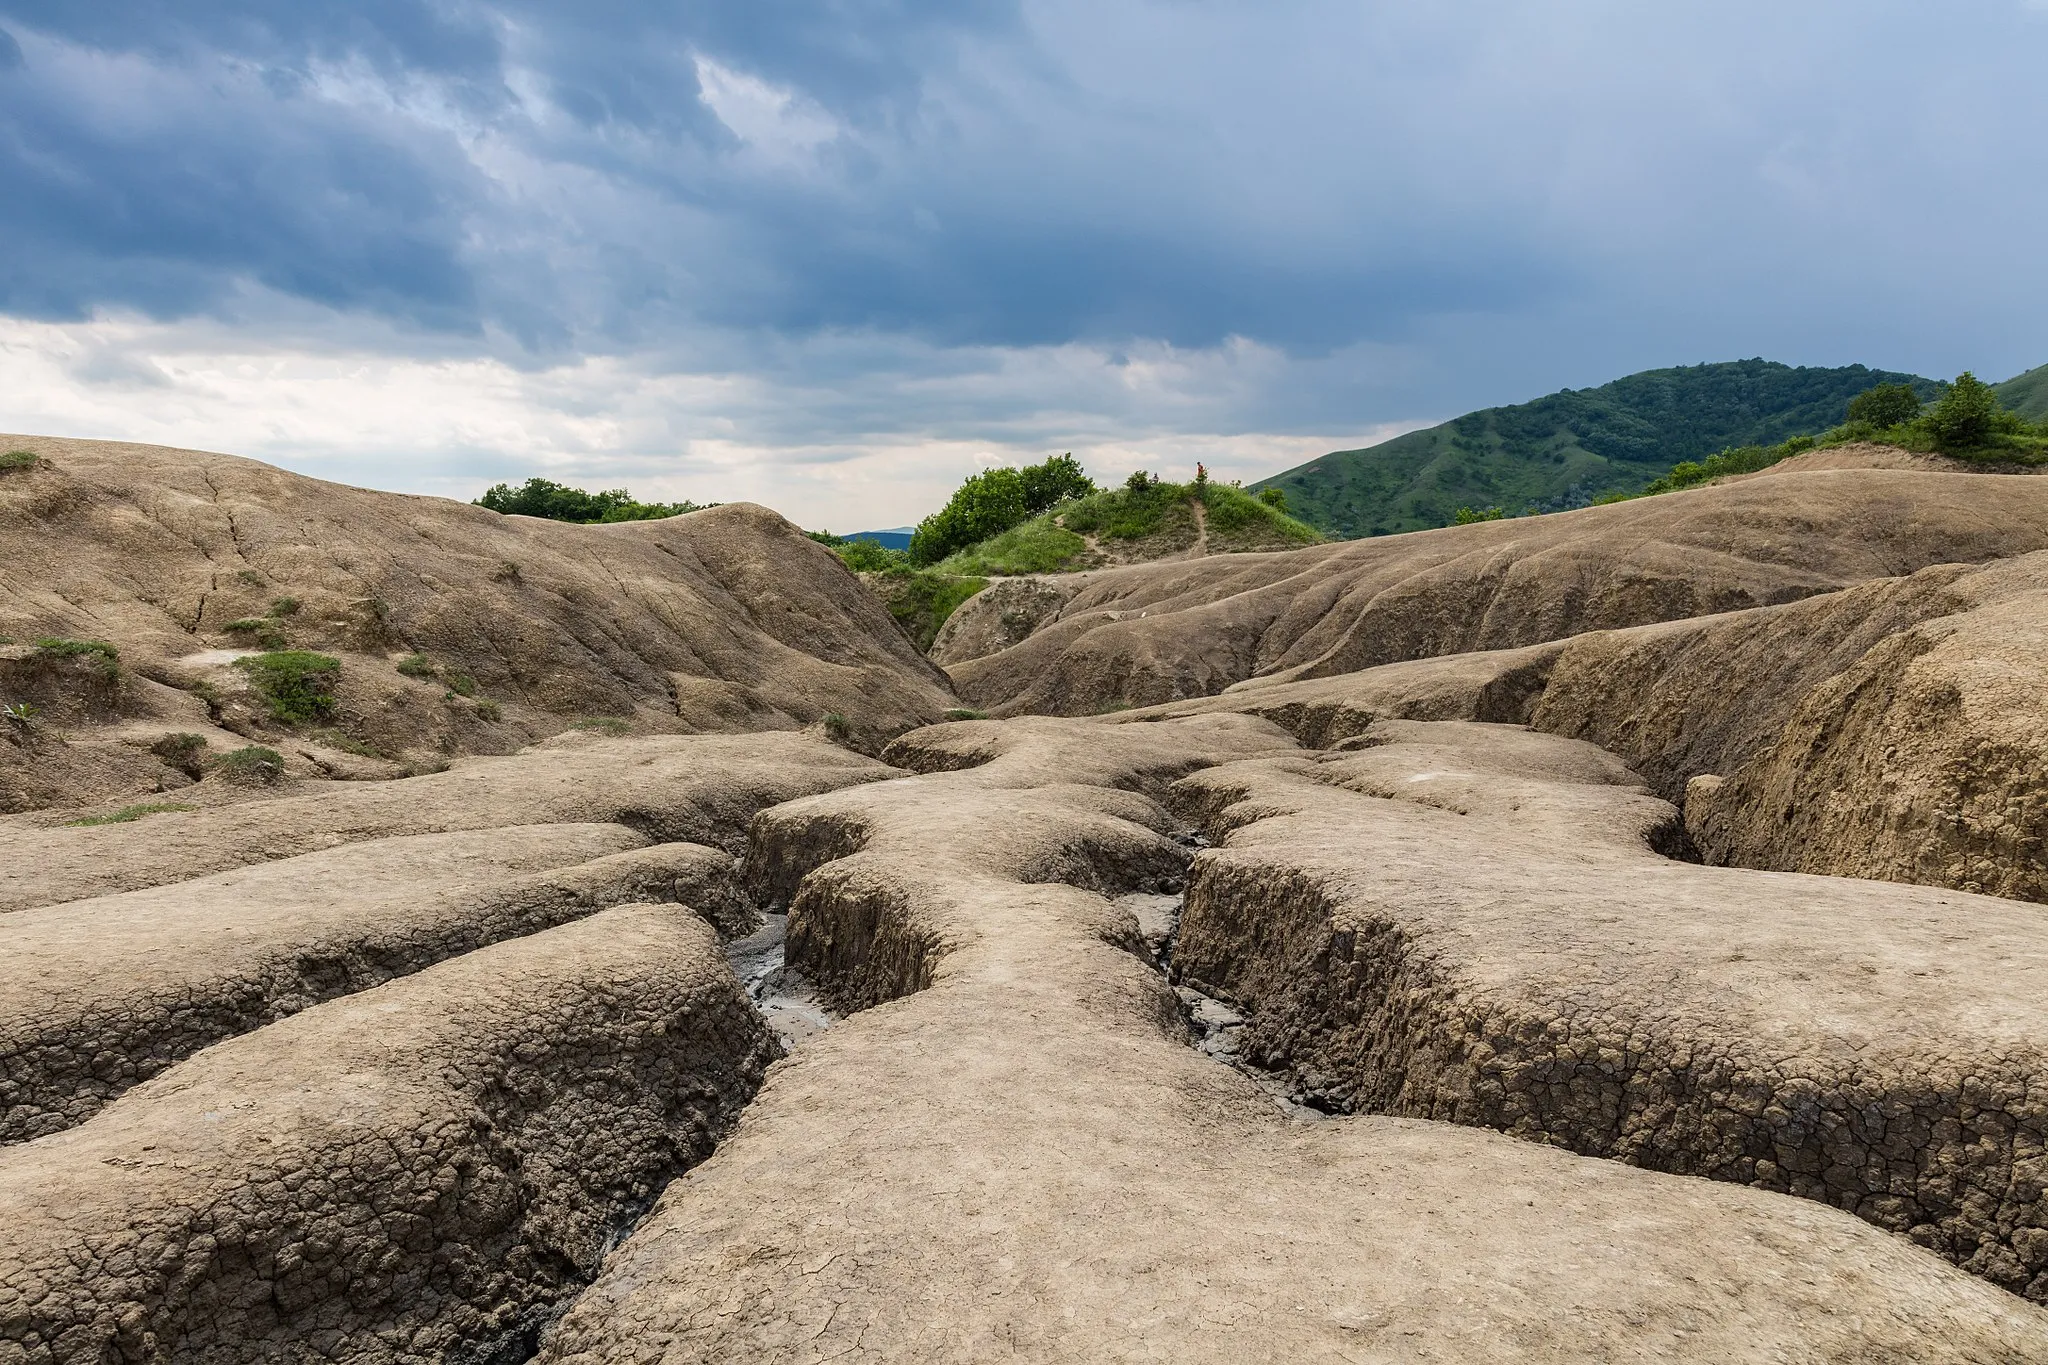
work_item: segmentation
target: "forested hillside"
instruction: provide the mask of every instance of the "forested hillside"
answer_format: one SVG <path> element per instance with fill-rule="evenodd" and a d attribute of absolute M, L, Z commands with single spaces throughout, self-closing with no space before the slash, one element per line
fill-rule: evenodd
<path fill-rule="evenodd" d="M 1753 359 L 1646 371 L 1586 390 L 1564 390 L 1528 403 L 1487 409 L 1368 448 L 1334 452 L 1251 487 L 1281 489 L 1289 512 L 1328 534 L 1347 538 L 1423 529 L 1453 523 L 1460 508 L 1551 511 L 1586 505 L 1601 492 L 1638 490 L 1682 461 L 1693 461 L 1729 446 L 1771 445 L 1793 435 L 1822 431 L 1842 421 L 1850 398 L 1880 383 L 1909 382 L 1925 398 L 1939 392 L 1934 380 L 1856 365 L 1836 368 L 1796 367 Z"/>
<path fill-rule="evenodd" d="M 2042 365 L 1994 387 L 1994 392 L 2005 407 L 2031 420 L 2040 421 L 2048 418 L 2048 365 Z"/>

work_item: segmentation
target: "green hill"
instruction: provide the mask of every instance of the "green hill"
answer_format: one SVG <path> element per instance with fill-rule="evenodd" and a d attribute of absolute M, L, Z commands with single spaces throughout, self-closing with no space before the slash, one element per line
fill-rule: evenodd
<path fill-rule="evenodd" d="M 1907 382 L 1931 399 L 1941 386 L 1925 378 L 1856 366 L 1833 368 L 1795 367 L 1755 359 L 1646 371 L 1587 390 L 1565 390 L 1525 404 L 1483 410 L 1361 450 L 1337 451 L 1251 486 L 1282 490 L 1288 512 L 1330 535 L 1354 538 L 1450 525 L 1460 508 L 1553 511 L 1587 504 L 1602 492 L 1639 490 L 1683 461 L 1694 461 L 1729 446 L 1772 445 L 1794 435 L 1821 432 L 1843 421 L 1849 399 L 1879 383 Z M 2048 390 L 2048 378 L 2036 370 L 2011 382 Z"/>
<path fill-rule="evenodd" d="M 2048 420 L 2048 365 L 2042 365 L 1995 386 L 1994 391 L 2004 406 L 2033 421 Z"/>

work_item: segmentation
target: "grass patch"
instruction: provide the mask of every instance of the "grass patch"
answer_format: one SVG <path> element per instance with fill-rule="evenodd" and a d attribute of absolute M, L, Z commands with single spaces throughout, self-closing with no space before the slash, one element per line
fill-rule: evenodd
<path fill-rule="evenodd" d="M 482 719 L 489 722 L 498 722 L 503 720 L 503 713 L 501 705 L 493 699 L 481 699 L 476 702 L 475 707 L 476 714 Z"/>
<path fill-rule="evenodd" d="M 333 688 L 339 678 L 342 663 L 334 657 L 308 651 L 278 651 L 236 659 L 232 665 L 248 674 L 252 684 L 268 703 L 273 717 L 291 724 L 331 719 L 334 709 Z"/>
<path fill-rule="evenodd" d="M 36 640 L 36 648 L 43 657 L 54 659 L 88 659 L 94 662 L 98 670 L 109 679 L 119 674 L 119 652 L 116 646 L 103 641 L 70 639 L 53 637 Z"/>
<path fill-rule="evenodd" d="M 465 673 L 459 672 L 451 672 L 446 675 L 446 682 L 449 690 L 463 697 L 473 697 L 477 694 L 478 686 L 474 679 Z"/>
<path fill-rule="evenodd" d="M 201 770 L 201 756 L 208 747 L 206 739 L 198 734 L 183 732 L 164 735 L 150 745 L 150 752 L 167 765 L 196 778 Z"/>
<path fill-rule="evenodd" d="M 431 679 L 438 676 L 438 669 L 425 655 L 413 654 L 399 661 L 395 669 L 404 676 L 419 679 Z"/>
<path fill-rule="evenodd" d="M 940 628 L 958 606 L 987 586 L 987 578 L 979 576 L 959 576 L 936 570 L 918 570 L 901 567 L 873 576 L 870 582 L 892 616 L 903 628 L 920 650 L 928 649 Z"/>
<path fill-rule="evenodd" d="M 153 814 L 192 811 L 197 808 L 183 803 L 162 802 L 131 805 L 108 814 L 83 818 L 65 823 L 70 827 L 95 826 L 131 822 Z"/>
<path fill-rule="evenodd" d="M 284 759 L 276 750 L 261 746 L 247 746 L 224 754 L 213 760 L 210 766 L 211 770 L 227 781 L 243 784 L 271 785 L 278 781 L 284 774 Z"/>
<path fill-rule="evenodd" d="M 954 554 L 937 567 L 943 572 L 975 577 L 1056 572 L 1078 564 L 1088 550 L 1084 537 L 1058 524 L 1055 513 L 1048 513 Z"/>
<path fill-rule="evenodd" d="M 826 713 L 821 722 L 828 736 L 836 742 L 845 743 L 851 736 L 850 722 L 844 713 L 836 711 Z"/>
<path fill-rule="evenodd" d="M 328 729 L 315 732 L 313 737 L 323 744 L 356 756 L 388 761 L 392 761 L 389 754 L 338 730 Z"/>
<path fill-rule="evenodd" d="M 32 468 L 38 463 L 39 458 L 34 452 L 17 449 L 0 454 L 0 475 Z"/>
<path fill-rule="evenodd" d="M 302 604 L 296 597 L 284 596 L 276 599 L 272 602 L 268 615 L 273 618 L 283 618 L 296 615 L 301 609 Z"/>
<path fill-rule="evenodd" d="M 626 720 L 615 717 L 587 717 L 578 719 L 572 722 L 571 729 L 596 732 L 615 737 L 626 735 L 631 732 L 631 724 Z"/>
<path fill-rule="evenodd" d="M 289 641 L 270 618 L 243 618 L 226 623 L 223 628 L 225 632 L 246 638 L 248 642 L 266 650 L 280 650 L 286 647 Z"/>

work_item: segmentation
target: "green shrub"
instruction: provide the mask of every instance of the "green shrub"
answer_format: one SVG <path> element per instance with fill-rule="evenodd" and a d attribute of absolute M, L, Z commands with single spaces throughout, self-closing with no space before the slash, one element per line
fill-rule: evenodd
<path fill-rule="evenodd" d="M 413 654 L 399 661 L 395 669 L 404 676 L 419 679 L 430 679 L 438 676 L 438 668 L 423 654 Z"/>
<path fill-rule="evenodd" d="M 987 719 L 987 713 L 978 709 L 961 707 L 948 709 L 943 712 L 943 720 L 950 721 L 981 720 Z"/>
<path fill-rule="evenodd" d="M 502 707 L 497 701 L 489 699 L 479 699 L 475 705 L 475 710 L 478 716 L 489 722 L 497 722 L 503 719 Z"/>
<path fill-rule="evenodd" d="M 341 664 L 338 658 L 308 651 L 277 651 L 235 659 L 233 666 L 249 675 L 253 686 L 268 701 L 273 717 L 291 724 L 331 719 L 334 708 L 333 688 L 339 678 Z"/>
<path fill-rule="evenodd" d="M 1972 451 L 1987 445 L 1994 434 L 2010 434 L 2015 424 L 1999 422 L 2003 411 L 1994 392 L 1968 370 L 1956 378 L 1919 423 L 1939 451 L 1954 454 Z"/>
<path fill-rule="evenodd" d="M 602 716 L 581 718 L 572 723 L 571 729 L 599 732 L 613 737 L 627 735 L 631 730 L 631 725 L 627 720 L 617 717 Z"/>
<path fill-rule="evenodd" d="M 210 766 L 212 770 L 225 780 L 237 783 L 270 785 L 279 780 L 284 774 L 283 758 L 276 750 L 261 746 L 247 746 L 224 754 L 213 760 Z"/>
<path fill-rule="evenodd" d="M 909 559 L 907 552 L 886 547 L 875 541 L 866 539 L 840 540 L 836 552 L 849 569 L 859 572 L 877 572 L 908 565 Z"/>
<path fill-rule="evenodd" d="M 0 454 L 0 474 L 8 473 L 33 468 L 38 462 L 38 456 L 32 451 L 17 449 Z"/>
<path fill-rule="evenodd" d="M 1880 384 L 1850 400 L 1847 410 L 1848 423 L 1866 426 L 1874 431 L 1894 427 L 1911 421 L 1920 415 L 1924 403 L 1909 384 Z"/>
<path fill-rule="evenodd" d="M 1285 513 L 1287 509 L 1286 499 L 1284 491 L 1277 487 L 1269 487 L 1259 491 L 1257 495 L 1261 502 L 1277 511 Z"/>
<path fill-rule="evenodd" d="M 238 581 L 249 586 L 262 586 L 264 580 L 261 575 L 252 569 L 245 568 L 237 572 L 235 576 Z"/>
<path fill-rule="evenodd" d="M 1063 502 L 1087 496 L 1097 491 L 1096 486 L 1069 451 L 1068 453 L 1019 470 L 1026 515 L 1034 516 L 1050 510 Z"/>
<path fill-rule="evenodd" d="M 958 576 L 938 570 L 896 569 L 876 579 L 876 587 L 891 615 L 921 650 L 928 649 L 946 620 L 960 604 L 987 586 L 987 579 L 979 576 Z"/>
<path fill-rule="evenodd" d="M 837 742 L 844 743 L 850 738 L 851 732 L 850 723 L 844 713 L 834 711 L 826 713 L 822 720 L 823 727 L 830 738 Z"/>
<path fill-rule="evenodd" d="M 1475 509 L 1467 506 L 1458 508 L 1453 515 L 1453 525 L 1466 525 L 1502 519 L 1507 515 L 1504 509 L 1498 506 L 1492 506 L 1482 509 Z"/>
<path fill-rule="evenodd" d="M 131 822 L 153 814 L 161 813 L 193 811 L 197 808 L 183 803 L 162 802 L 131 805 L 108 814 L 84 818 L 66 823 L 71 827 L 94 826 Z"/>
<path fill-rule="evenodd" d="M 446 680 L 449 690 L 463 697 L 475 697 L 479 686 L 471 676 L 461 672 L 451 672 L 446 675 Z"/>
<path fill-rule="evenodd" d="M 274 618 L 282 618 L 296 615 L 301 609 L 301 601 L 295 597 L 285 596 L 275 599 L 272 603 L 268 614 Z"/>

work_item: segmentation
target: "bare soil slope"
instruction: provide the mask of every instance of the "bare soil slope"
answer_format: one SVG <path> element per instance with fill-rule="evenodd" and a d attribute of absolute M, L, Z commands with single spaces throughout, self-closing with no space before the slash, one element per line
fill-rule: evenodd
<path fill-rule="evenodd" d="M 102 686 L 90 666 L 20 651 L 0 662 L 0 700 L 40 707 L 46 736 L 69 729 L 80 742 L 24 753 L 22 726 L 0 724 L 0 810 L 106 799 L 179 787 L 190 778 L 146 751 L 165 732 L 201 733 L 216 754 L 240 735 L 281 751 L 294 771 L 380 777 L 446 753 L 508 752 L 584 717 L 617 717 L 637 728 L 702 732 L 796 728 L 842 715 L 853 738 L 872 747 L 954 704 L 943 680 L 838 560 L 769 510 L 743 503 L 658 522 L 582 527 L 501 515 L 465 504 L 343 487 L 230 456 L 103 442 L 0 436 L 43 457 L 34 468 L 0 474 L 0 635 L 23 647 L 46 637 L 106 641 L 119 649 L 119 677 Z M 309 725 L 280 725 L 232 657 L 281 644 L 326 653 L 343 661 L 331 717 Z"/>
<path fill-rule="evenodd" d="M 1407 659 L 1531 645 L 1580 633 L 1787 602 L 1939 563 L 1979 563 L 2048 547 L 2048 481 L 2024 477 L 1849 469 L 1792 473 L 1544 517 L 1487 523 L 1296 551 L 1134 567 L 1082 575 L 1056 609 L 1040 613 L 1020 642 L 971 659 L 956 651 L 948 668 L 963 698 L 996 714 L 1079 713 L 1207 695 L 1246 679 L 1328 676 Z M 1017 610 L 1018 602 L 970 599 L 956 614 L 956 635 L 996 644 L 1006 632 L 977 625 L 973 612 Z"/>

